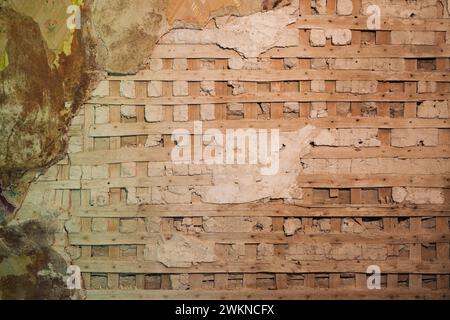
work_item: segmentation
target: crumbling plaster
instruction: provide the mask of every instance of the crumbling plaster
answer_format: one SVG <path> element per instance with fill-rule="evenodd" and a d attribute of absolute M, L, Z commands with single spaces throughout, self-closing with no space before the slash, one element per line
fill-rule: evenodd
<path fill-rule="evenodd" d="M 167 11 L 173 9 L 168 2 L 154 1 L 150 7 L 147 1 L 126 2 L 97 0 L 92 5 L 86 0 L 86 8 L 93 11 L 82 32 L 95 49 L 95 71 L 102 74 L 106 73 L 133 74 L 144 67 L 159 71 L 161 66 L 152 65 L 150 54 L 159 38 L 161 44 L 183 43 L 192 44 L 214 44 L 237 51 L 241 56 L 229 60 L 230 69 L 264 69 L 264 62 L 256 57 L 274 47 L 298 46 L 297 29 L 288 27 L 295 21 L 296 6 L 292 5 L 272 10 L 276 4 L 265 1 L 243 7 L 226 2 L 226 10 L 215 4 L 210 5 L 207 18 L 203 16 L 196 18 L 185 12 L 179 17 L 172 11 L 167 22 Z M 279 172 L 272 176 L 261 176 L 259 165 L 212 167 L 206 169 L 212 176 L 213 186 L 155 188 L 151 190 L 151 196 L 138 194 L 133 188 L 127 189 L 127 204 L 167 204 L 190 203 L 191 192 L 199 196 L 203 203 L 232 204 L 275 199 L 281 199 L 290 204 L 302 203 L 303 194 L 297 183 L 299 174 L 369 173 L 389 173 L 408 172 L 412 168 L 418 172 L 443 173 L 448 172 L 448 164 L 438 160 L 409 159 L 406 166 L 403 159 L 346 159 L 330 161 L 315 161 L 301 158 L 317 146 L 379 147 L 381 143 L 377 129 L 320 129 L 310 126 L 294 132 L 281 134 Z M 0 254 L 0 289 L 5 297 L 17 297 L 28 298 L 37 296 L 13 290 L 11 277 L 26 276 L 26 285 L 46 284 L 50 281 L 56 290 L 40 290 L 51 297 L 68 298 L 62 282 L 65 264 L 80 256 L 80 250 L 66 245 L 66 232 L 80 232 L 81 220 L 71 216 L 67 208 L 48 206 L 49 197 L 58 195 L 31 188 L 13 223 L 0 230 Z M 199 226 L 187 220 L 175 225 L 178 230 L 170 237 L 151 242 L 145 246 L 144 260 L 159 262 L 168 267 L 189 267 L 198 263 L 217 262 L 214 243 L 200 240 L 194 235 L 203 232 L 250 232 L 271 231 L 273 219 L 245 217 L 241 218 L 205 217 Z M 36 106 L 45 107 L 58 105 L 63 118 L 58 125 L 48 122 L 50 112 L 46 110 L 36 116 L 46 127 L 61 129 L 51 138 L 65 140 L 40 163 L 31 162 L 28 171 L 40 166 L 44 168 L 58 160 L 66 147 L 68 123 L 88 91 L 88 87 L 96 82 L 96 90 L 90 95 L 100 97 L 108 95 L 107 81 L 88 80 L 81 96 L 77 96 L 69 111 L 65 109 L 72 96 L 61 88 L 53 105 L 44 99 Z M 296 261 L 322 259 L 341 260 L 365 259 L 384 260 L 388 257 L 388 247 L 364 244 L 328 245 L 291 245 L 286 252 L 287 260 Z M 393 129 L 390 141 L 394 147 L 438 146 L 438 129 Z M 407 188 L 399 187 L 392 190 L 392 199 L 398 204 L 442 204 L 445 200 L 443 190 L 438 188 Z M 328 38 L 333 45 L 344 46 L 351 43 L 351 33 L 341 29 L 329 29 L 311 33 L 310 43 L 314 46 L 324 46 Z M 9 252 L 20 249 L 20 244 L 8 243 L 7 232 L 20 234 L 24 239 L 34 234 L 29 228 L 39 228 L 38 235 L 49 239 L 33 239 L 34 250 L 45 257 L 37 264 L 29 256 L 31 252 Z M 335 91 L 355 94 L 376 93 L 377 81 L 338 81 Z M 448 118 L 447 103 L 424 101 L 418 108 L 418 118 Z M 147 231 L 158 232 L 160 220 L 121 220 L 119 232 L 133 234 L 144 224 Z M 157 177 L 170 171 L 185 175 L 204 173 L 203 168 L 151 165 L 147 171 Z M 392 8 L 392 15 L 402 17 L 413 13 L 423 17 L 434 16 L 436 8 L 432 0 L 430 5 L 414 5 L 413 9 Z M 297 217 L 284 220 L 283 229 L 286 236 L 293 236 L 303 232 L 303 221 Z M 162 105 L 148 105 L 145 109 L 145 120 L 150 123 L 163 122 Z M 370 59 L 361 60 L 371 69 L 375 64 L 376 68 L 391 70 L 404 67 L 391 59 L 381 59 L 375 62 Z M 316 62 L 326 64 L 335 69 L 351 69 L 355 59 L 330 59 Z M 257 246 L 257 259 L 271 259 L 274 255 L 274 244 L 262 243 Z M 393 42 L 426 44 L 426 34 L 421 41 L 409 33 L 393 34 Z M 93 189 L 92 206 L 103 206 L 108 196 L 108 189 Z M 121 164 L 120 176 L 126 178 L 136 177 L 136 163 L 130 162 Z M 188 287 L 187 274 L 171 275 L 173 289 L 184 289 Z M 214 120 L 214 105 L 204 104 L 199 107 L 201 120 Z M 121 81 L 120 94 L 126 98 L 135 98 L 135 89 L 131 82 Z M 342 225 L 343 232 L 362 232 L 365 228 L 349 218 Z M 37 45 L 40 66 L 51 73 L 45 47 Z M 174 121 L 188 121 L 187 105 L 176 105 Z M 310 118 L 319 118 L 327 115 L 323 104 L 313 102 Z M 90 172 L 93 178 L 100 179 L 107 177 L 107 166 L 94 166 Z M 17 122 L 23 113 L 23 102 L 8 110 L 8 116 Z M 147 89 L 151 97 L 162 96 L 161 83 L 151 81 Z M 174 84 L 174 96 L 188 96 L 187 81 Z M 93 221 L 93 232 L 105 232 L 107 221 L 100 218 Z M 215 96 L 212 84 L 205 81 L 201 83 L 202 96 Z M 122 106 L 120 112 L 126 118 L 136 118 L 136 107 Z M 108 123 L 108 109 L 96 111 L 96 123 Z M 338 13 L 342 15 L 352 14 L 347 1 L 338 1 Z M 81 168 L 71 168 L 70 179 L 79 180 L 87 173 Z M 322 219 L 314 226 L 325 232 L 331 230 L 330 219 Z M 149 135 L 145 146 L 158 145 L 162 135 Z M 243 244 L 234 244 L 229 251 L 238 257 L 243 255 Z M 233 95 L 243 94 L 244 88 L 237 82 L 231 82 Z M 187 69 L 186 60 L 174 60 L 174 69 L 181 70 Z M 286 103 L 283 110 L 299 112 L 299 103 Z M 1 75 L 6 77 L 19 60 L 12 59 Z M 313 92 L 323 92 L 325 83 L 313 82 Z M 321 15 L 326 9 L 322 1 L 316 1 L 315 8 Z M 19 17 L 28 22 L 39 40 L 37 28 L 27 17 Z M 242 114 L 242 106 L 232 105 L 233 113 Z M 79 151 L 76 142 L 67 149 L 69 153 Z M 46 86 L 62 79 L 57 75 L 40 91 L 47 91 Z M 34 143 L 27 153 L 42 154 L 43 150 L 34 150 Z M 29 276 L 21 265 L 34 266 Z M 13 160 L 19 153 L 11 149 L 8 154 Z M 9 199 L 2 200 L 2 205 L 8 210 Z M 30 171 L 26 183 L 34 178 L 34 171 Z M 14 48 L 14 42 L 7 41 L 7 49 Z M 72 49 L 73 58 L 83 54 Z M 201 28 L 212 18 L 212 23 L 206 28 Z M 42 261 L 52 261 L 51 265 L 42 265 Z M 54 174 L 52 166 L 45 175 Z M 49 220 L 48 224 L 42 227 L 42 220 Z M 17 201 L 17 208 L 21 205 L 22 196 Z M 73 47 L 80 45 L 75 37 Z M 40 145 L 47 147 L 53 142 L 47 142 Z M 18 130 L 7 127 L 4 132 Z M 2 264 L 18 268 L 2 268 Z M 18 146 L 28 145 L 28 139 Z M 178 29 L 168 31 L 174 24 Z M 18 90 L 12 85 L 6 89 Z M 9 174 L 2 186 L 10 180 Z M 285 61 L 291 68 L 296 65 Z M 64 69 L 65 58 L 60 61 Z M 9 10 L 9 15 L 18 15 Z"/>
<path fill-rule="evenodd" d="M 82 30 L 68 33 L 56 43 L 49 32 L 51 25 L 34 15 L 35 11 L 19 1 L 10 0 L 0 5 L 2 27 L 0 40 L 1 77 L 4 83 L 2 95 L 2 117 L 0 132 L 5 144 L 0 164 L 2 169 L 1 184 L 1 219 L 3 223 L 10 221 L 17 215 L 10 226 L 21 232 L 28 225 L 39 229 L 51 239 L 38 244 L 60 259 L 59 255 L 49 247 L 54 246 L 68 263 L 77 253 L 65 251 L 63 238 L 55 243 L 53 235 L 63 236 L 66 228 L 56 221 L 69 218 L 67 212 L 60 208 L 50 209 L 44 204 L 41 191 L 28 193 L 24 209 L 20 209 L 28 191 L 29 183 L 62 157 L 67 147 L 67 135 L 69 122 L 94 86 L 99 83 L 93 95 L 98 94 L 104 81 L 97 82 L 106 72 L 128 74 L 136 73 L 140 67 L 145 66 L 158 39 L 171 28 L 166 17 L 168 10 L 175 8 L 171 11 L 170 22 L 179 26 L 202 27 L 213 16 L 222 16 L 231 13 L 241 15 L 267 10 L 286 5 L 290 1 L 249 1 L 241 5 L 209 4 L 210 14 L 204 20 L 188 21 L 193 12 L 178 11 L 175 1 L 153 1 L 151 6 L 147 1 L 118 1 L 87 0 L 82 3 Z M 20 268 L 6 272 L 1 271 L 1 293 L 4 298 L 52 297 L 57 298 L 69 297 L 63 282 L 64 263 L 54 270 L 45 262 L 47 258 L 42 258 L 43 265 L 36 265 L 36 270 L 29 269 L 30 274 L 23 274 Z M 24 276 L 23 291 L 18 291 L 11 286 L 11 276 Z M 64 24 L 66 19 L 66 6 L 59 2 L 60 16 L 55 17 L 57 23 Z M 34 271 L 40 275 L 51 274 L 55 282 L 45 290 L 42 286 L 48 278 L 37 276 Z M 40 213 L 27 214 L 27 204 L 40 204 Z M 2 260 L 11 259 L 8 246 L 2 246 Z M 32 263 L 28 251 L 20 253 L 18 257 Z M 38 291 L 25 293 L 27 285 L 37 285 Z M 277 12 L 275 16 L 288 23 L 293 20 Z M 265 50 L 275 44 L 273 40 L 265 45 Z M 156 96 L 160 90 L 157 86 L 152 88 Z M 44 6 L 43 2 L 36 1 L 33 5 Z M 236 32 L 236 26 L 230 27 L 230 32 Z M 21 243 L 11 245 L 19 250 Z M 269 13 L 271 23 L 277 23 Z M 244 19 L 248 25 L 253 19 Z M 50 222 L 43 226 L 42 220 Z M 69 222 L 67 229 L 73 228 Z M 133 111 L 123 110 L 127 114 Z"/>

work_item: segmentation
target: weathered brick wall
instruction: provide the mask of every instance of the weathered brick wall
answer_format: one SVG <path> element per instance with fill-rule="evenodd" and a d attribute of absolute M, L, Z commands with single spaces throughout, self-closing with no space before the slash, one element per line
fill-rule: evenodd
<path fill-rule="evenodd" d="M 80 266 L 88 298 L 360 298 L 449 298 L 449 136 L 449 33 L 448 4 L 434 0 L 421 1 L 301 0 L 299 10 L 291 7 L 240 18 L 220 18 L 202 30 L 174 30 L 161 39 L 145 69 L 134 75 L 110 77 L 100 83 L 92 98 L 72 121 L 68 158 L 54 166 L 34 184 L 18 216 L 19 221 L 39 215 L 56 219 L 58 228 L 54 246 L 73 264 Z M 260 176 L 252 165 L 218 166 L 204 164 L 176 164 L 170 160 L 174 144 L 171 135 L 175 128 L 193 129 L 195 120 L 201 120 L 204 128 L 263 128 L 280 130 L 280 172 L 273 176 Z M 372 3 L 381 8 L 381 29 L 373 30 L 367 27 L 366 7 Z M 366 270 L 369 265 L 380 266 L 382 290 L 368 290 Z"/>

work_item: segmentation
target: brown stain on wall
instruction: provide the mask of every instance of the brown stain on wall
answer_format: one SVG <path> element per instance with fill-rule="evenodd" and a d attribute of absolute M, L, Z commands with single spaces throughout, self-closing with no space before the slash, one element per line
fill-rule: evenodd
<path fill-rule="evenodd" d="M 0 123 L 0 135 L 5 138 L 2 147 L 5 151 L 0 159 L 0 184 L 1 188 L 0 223 L 4 225 L 13 219 L 27 192 L 29 183 L 35 179 L 35 175 L 58 161 L 64 156 L 67 146 L 68 127 L 70 120 L 85 100 L 90 87 L 96 76 L 92 71 L 96 69 L 92 48 L 91 39 L 80 31 L 75 31 L 71 47 L 71 55 L 60 54 L 58 67 L 53 66 L 49 58 L 52 54 L 43 38 L 38 24 L 31 18 L 6 7 L 0 7 L 0 20 L 5 29 L 8 39 L 6 49 L 11 62 L 0 74 L 0 111 L 3 123 Z M 63 280 L 66 270 L 66 261 L 51 247 L 54 239 L 54 230 L 38 220 L 32 220 L 19 225 L 0 227 L 0 299 L 70 299 L 75 293 L 68 290 Z M 89 17 L 88 5 L 82 10 Z"/>
<path fill-rule="evenodd" d="M 46 226 L 39 222 L 35 221 L 30 221 L 18 226 L 11 226 L 0 228 L 0 300 L 21 299 L 70 299 L 73 294 L 66 286 L 63 277 L 66 270 L 66 262 L 51 248 L 52 236 L 52 232 Z"/>
<path fill-rule="evenodd" d="M 4 25 L 8 36 L 6 49 L 10 58 L 9 66 L 0 73 L 0 78 L 2 85 L 0 89 L 0 113 L 4 119 L 0 130 L 0 134 L 4 137 L 2 147 L 5 151 L 0 159 L 0 184 L 5 197 L 17 207 L 21 202 L 20 194 L 24 194 L 28 184 L 33 178 L 29 171 L 43 170 L 62 157 L 66 149 L 68 124 L 70 119 L 85 99 L 91 83 L 92 74 L 88 70 L 94 70 L 93 58 L 85 44 L 90 40 L 83 38 L 80 31 L 74 33 L 72 44 L 72 54 L 68 56 L 60 54 L 58 68 L 51 66 L 48 61 L 49 51 L 41 35 L 38 24 L 30 17 L 21 14 L 7 7 L 0 8 L 2 25 Z"/>

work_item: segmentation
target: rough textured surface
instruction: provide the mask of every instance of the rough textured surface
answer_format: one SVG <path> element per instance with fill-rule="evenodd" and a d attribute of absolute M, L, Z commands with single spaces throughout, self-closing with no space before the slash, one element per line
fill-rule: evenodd
<path fill-rule="evenodd" d="M 212 17 L 227 15 L 231 14 L 238 16 L 243 16 L 258 12 L 270 10 L 288 5 L 293 1 L 287 0 L 212 0 L 206 1 L 196 0 L 190 1 L 192 5 L 187 5 L 184 0 L 170 0 L 167 10 L 167 17 L 170 24 L 179 27 L 181 26 L 200 27 L 204 26 Z"/>
<path fill-rule="evenodd" d="M 302 227 L 302 224 L 301 219 L 296 218 L 292 218 L 290 219 L 286 219 L 283 226 L 284 231 L 287 236 L 291 236 L 291 235 L 295 234 L 296 231 Z"/>
<path fill-rule="evenodd" d="M 448 163 L 446 155 L 448 143 L 448 86 L 441 76 L 448 70 L 448 58 L 430 59 L 431 53 L 446 54 L 441 31 L 433 31 L 437 24 L 429 24 L 423 32 L 418 21 L 413 30 L 366 31 L 341 29 L 342 25 L 318 31 L 318 37 L 304 38 L 312 30 L 297 23 L 295 7 L 284 7 L 287 1 L 207 2 L 196 1 L 193 6 L 177 6 L 178 1 L 158 3 L 151 9 L 142 2 L 114 1 L 109 4 L 124 11 L 106 8 L 105 2 L 98 0 L 93 19 L 87 18 L 83 35 L 94 34 L 91 50 L 95 51 L 99 70 L 115 72 L 96 84 L 91 103 L 87 103 L 74 115 L 67 133 L 67 155 L 34 181 L 14 220 L 0 230 L 0 274 L 0 282 L 6 297 L 69 297 L 61 280 L 66 263 L 80 264 L 88 297 L 109 298 L 113 289 L 116 297 L 192 296 L 209 298 L 221 290 L 226 290 L 225 298 L 251 298 L 260 296 L 272 298 L 303 297 L 311 298 L 311 289 L 322 288 L 320 296 L 335 298 L 344 287 L 349 297 L 423 298 L 448 296 L 448 242 Z M 169 136 L 174 127 L 192 129 L 193 119 L 213 128 L 280 128 L 279 172 L 272 176 L 261 175 L 262 165 L 207 165 L 201 162 L 177 164 L 170 161 L 169 149 L 176 143 Z M 438 19 L 443 13 L 438 2 L 392 1 L 393 10 L 386 17 L 399 15 L 396 10 L 409 10 Z M 173 24 L 179 29 L 167 35 L 193 33 L 193 46 L 180 42 L 161 42 L 151 58 L 152 41 Z M 366 266 L 379 263 L 383 270 L 383 291 L 365 290 Z M 18 199 L 27 191 L 24 183 L 21 188 L 4 190 L 0 205 L 9 221 L 16 206 L 10 198 Z M 334 1 L 301 2 L 302 15 L 330 15 Z M 336 14 L 350 21 L 355 1 L 338 1 Z M 0 69 L 9 70 L 2 47 L 9 45 L 9 38 L 0 34 Z M 50 239 L 37 238 L 31 228 L 40 228 L 44 221 L 43 233 Z M 10 242 L 11 235 L 21 234 L 21 244 Z M 31 181 L 36 177 L 31 170 L 22 178 Z M 279 37 L 286 34 L 295 47 Z M 136 76 L 123 76 L 144 67 Z M 236 51 L 219 49 L 220 43 Z M 221 31 L 233 37 L 222 40 Z M 293 81 L 276 81 L 288 75 Z M 12 288 L 13 281 L 27 285 Z M 402 30 L 412 21 L 402 20 Z M 238 147 L 231 152 L 245 151 L 246 147 Z M 32 272 L 22 267 L 36 265 Z M 370 57 L 358 58 L 360 51 Z M 380 1 L 384 9 L 391 3 Z M 195 5 L 206 5 L 196 12 Z M 407 82 L 396 79 L 407 76 Z"/>
<path fill-rule="evenodd" d="M 391 144 L 398 147 L 417 146 L 434 146 L 438 144 L 438 129 L 393 129 L 391 132 Z"/>
<path fill-rule="evenodd" d="M 265 166 L 258 165 L 222 166 L 213 167 L 213 186 L 209 187 L 196 187 L 196 193 L 200 195 L 203 201 L 209 203 L 243 203 L 267 198 L 277 199 L 281 198 L 293 201 L 302 198 L 302 194 L 296 183 L 296 179 L 300 169 L 295 160 L 308 153 L 311 147 L 310 143 L 314 137 L 318 133 L 317 129 L 311 126 L 308 126 L 293 133 L 286 133 L 280 137 L 280 145 L 285 146 L 279 153 L 279 169 L 275 175 L 263 175 L 260 168 Z M 245 190 L 252 190 L 252 192 L 245 192 Z"/>
<path fill-rule="evenodd" d="M 399 0 L 362 0 L 362 5 L 361 12 L 365 13 L 368 6 L 374 4 L 379 6 L 384 15 L 389 16 L 403 18 L 433 18 L 439 15 L 441 8 L 441 0 L 423 0 L 419 1 Z"/>
<path fill-rule="evenodd" d="M 28 184 L 32 179 L 34 170 L 45 167 L 61 157 L 67 145 L 67 127 L 70 118 L 81 104 L 89 87 L 91 76 L 87 73 L 92 67 L 91 53 L 85 47 L 90 39 L 82 39 L 80 33 L 74 34 L 69 57 L 61 53 L 58 59 L 58 67 L 53 66 L 54 57 L 50 50 L 51 35 L 42 36 L 39 25 L 31 16 L 14 11 L 7 3 L 0 6 L 1 14 L 0 18 L 7 37 L 6 50 L 9 57 L 9 64 L 0 74 L 3 86 L 0 95 L 1 108 L 0 112 L 2 120 L 0 124 L 0 147 L 5 151 L 0 154 L 0 164 L 2 195 L 12 208 L 19 207 Z M 0 214 L 0 220 L 5 220 L 6 211 Z"/>
<path fill-rule="evenodd" d="M 378 130 L 374 129 L 322 129 L 313 140 L 314 145 L 319 146 L 350 146 L 359 147 L 380 146 L 381 142 L 378 138 Z"/>
<path fill-rule="evenodd" d="M 68 145 L 67 133 L 69 121 L 84 100 L 95 74 L 89 73 L 95 69 L 92 36 L 88 23 L 83 26 L 83 30 L 72 33 L 65 28 L 67 16 L 66 10 L 71 1 L 51 2 L 37 1 L 28 3 L 17 1 L 7 1 L 0 4 L 0 23 L 2 27 L 0 53 L 7 53 L 8 63 L 2 65 L 0 76 L 3 85 L 0 94 L 1 107 L 0 112 L 0 146 L 4 151 L 0 155 L 1 189 L 0 222 L 4 223 L 14 218 L 14 213 L 21 205 L 29 184 L 34 178 L 36 168 L 40 171 L 61 158 Z M 38 276 L 37 272 L 44 272 L 48 261 L 59 259 L 58 273 L 65 273 L 62 267 L 64 261 L 48 248 L 49 244 L 42 242 L 43 249 L 37 248 L 22 235 L 24 244 L 31 248 L 20 253 L 18 259 L 28 259 L 31 266 L 28 274 L 20 274 L 15 281 L 22 281 L 22 285 L 16 287 L 12 286 L 11 277 L 1 277 L 5 298 L 68 298 L 70 294 L 64 291 L 65 284 L 48 276 Z M 91 1 L 86 1 L 82 12 L 86 22 L 90 22 L 91 12 Z M 103 82 L 97 89 L 97 94 L 106 95 Z M 53 34 L 54 27 L 59 27 L 64 33 Z M 28 227 L 33 226 L 39 227 L 39 222 L 30 222 Z M 5 260 L 9 253 L 5 248 Z M 22 244 L 17 244 L 18 251 Z"/>
<path fill-rule="evenodd" d="M 160 36 L 168 30 L 168 27 L 165 15 L 167 1 L 155 0 L 150 1 L 146 0 L 129 1 L 117 0 L 96 0 L 93 6 L 92 20 L 90 21 L 93 32 L 98 38 L 98 47 L 97 49 L 99 65 L 108 72 L 123 73 L 136 73 L 140 65 L 148 58 Z"/>
<path fill-rule="evenodd" d="M 266 232 L 270 231 L 271 227 L 271 219 L 266 217 L 239 217 L 235 218 L 229 217 L 204 217 L 203 227 L 204 231 L 213 233 L 216 232 L 253 232 L 257 231 Z"/>
<path fill-rule="evenodd" d="M 412 188 L 394 187 L 392 191 L 392 196 L 394 201 L 400 203 L 404 202 L 408 202 L 416 204 L 440 204 L 444 203 L 445 199 L 443 190 L 435 188 L 436 189 L 428 188 Z"/>
<path fill-rule="evenodd" d="M 216 260 L 213 243 L 209 243 L 204 241 L 200 241 L 192 237 L 188 237 L 176 234 L 169 239 L 157 244 L 156 255 L 156 260 L 161 262 L 168 267 L 185 267 L 189 266 L 193 263 L 204 262 L 212 262 Z"/>
<path fill-rule="evenodd" d="M 340 15 L 351 15 L 353 10 L 353 4 L 351 0 L 338 0 L 337 3 L 337 14 Z"/>
<path fill-rule="evenodd" d="M 297 10 L 296 6 L 293 5 L 283 8 L 261 13 L 257 13 L 244 17 L 223 17 L 215 18 L 217 29 L 192 30 L 186 29 L 177 29 L 170 32 L 161 39 L 160 43 L 208 44 L 216 44 L 223 48 L 229 48 L 235 50 L 247 58 L 253 58 L 273 47 L 279 47 L 294 46 L 298 44 L 298 36 L 295 29 L 290 29 L 286 30 L 286 26 L 295 22 L 295 16 L 291 15 Z"/>
<path fill-rule="evenodd" d="M 417 116 L 421 118 L 448 118 L 449 116 L 449 107 L 447 101 L 424 101 L 423 103 L 419 104 L 417 112 Z"/>
<path fill-rule="evenodd" d="M 66 261 L 59 256 L 51 247 L 53 240 L 53 231 L 46 226 L 36 221 L 31 221 L 18 226 L 11 226 L 0 228 L 0 299 L 4 300 L 17 299 L 53 299 L 57 300 L 66 299 L 71 299 L 74 293 L 66 288 L 64 277 L 66 273 Z"/>

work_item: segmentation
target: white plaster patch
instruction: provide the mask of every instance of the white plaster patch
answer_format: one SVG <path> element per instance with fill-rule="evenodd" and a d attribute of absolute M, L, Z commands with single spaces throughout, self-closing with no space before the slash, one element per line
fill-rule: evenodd
<path fill-rule="evenodd" d="M 407 202 L 417 204 L 443 204 L 445 201 L 445 196 L 443 190 L 439 188 L 425 188 L 403 187 L 392 187 L 392 197 L 394 201 L 398 203 Z"/>
<path fill-rule="evenodd" d="M 188 29 L 176 29 L 163 36 L 159 43 L 198 44 L 217 44 L 221 47 L 235 50 L 245 57 L 257 57 L 262 53 L 274 47 L 285 47 L 298 45 L 298 32 L 296 28 L 285 28 L 296 21 L 296 15 L 294 14 L 297 9 L 297 5 L 292 5 L 278 9 L 265 12 L 261 12 L 246 16 L 241 17 L 229 16 L 215 18 L 217 28 L 213 29 L 194 30 Z"/>
<path fill-rule="evenodd" d="M 214 262 L 216 258 L 214 251 L 214 242 L 202 241 L 194 237 L 186 236 L 176 233 L 168 240 L 161 239 L 157 244 L 156 255 L 156 260 L 168 267 L 190 267 L 193 263 L 206 262 Z"/>
<path fill-rule="evenodd" d="M 297 186 L 297 176 L 300 170 L 299 160 L 301 156 L 310 152 L 311 148 L 310 142 L 320 131 L 312 126 L 307 126 L 295 132 L 280 133 L 280 145 L 282 147 L 279 153 L 279 170 L 277 174 L 273 175 L 262 175 L 260 170 L 262 165 L 252 165 L 248 164 L 236 165 L 216 165 L 212 166 L 212 174 L 213 186 L 199 186 L 195 187 L 195 192 L 200 195 L 204 202 L 215 203 L 241 203 L 254 201 L 266 198 L 283 198 L 289 200 L 301 199 L 303 195 Z"/>

